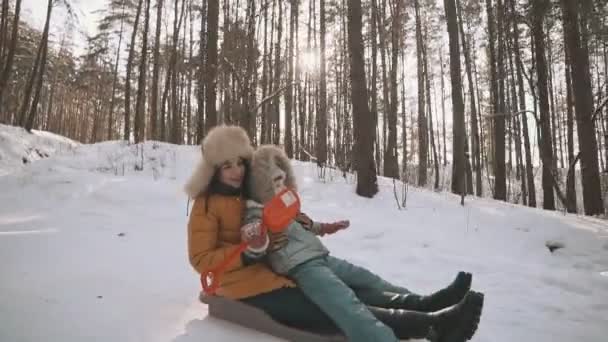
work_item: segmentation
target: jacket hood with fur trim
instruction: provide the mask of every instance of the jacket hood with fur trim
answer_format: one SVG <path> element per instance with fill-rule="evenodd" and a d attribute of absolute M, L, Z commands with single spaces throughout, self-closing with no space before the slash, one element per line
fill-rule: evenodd
<path fill-rule="evenodd" d="M 217 168 L 223 163 L 228 160 L 240 157 L 246 160 L 250 160 L 253 153 L 253 148 L 247 133 L 243 128 L 236 126 L 223 125 L 212 128 L 205 137 L 201 145 L 202 158 L 194 170 L 184 189 L 190 198 L 195 198 L 207 190 Z"/>
<path fill-rule="evenodd" d="M 250 166 L 250 171 L 248 176 L 249 196 L 255 201 L 264 204 L 274 196 L 273 175 L 281 171 L 285 173 L 285 186 L 292 189 L 297 190 L 296 178 L 292 168 L 291 163 L 284 150 L 277 146 L 273 145 L 262 145 L 253 154 Z"/>

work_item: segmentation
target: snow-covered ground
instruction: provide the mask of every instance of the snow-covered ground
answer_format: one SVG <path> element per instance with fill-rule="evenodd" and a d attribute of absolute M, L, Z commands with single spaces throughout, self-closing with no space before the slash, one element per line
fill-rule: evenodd
<path fill-rule="evenodd" d="M 17 128 L 0 126 L 0 309 L 0 341 L 169 341 L 173 342 L 216 341 L 278 341 L 271 337 L 208 317 L 206 306 L 198 302 L 199 280 L 187 262 L 186 245 L 187 199 L 180 189 L 198 157 L 198 147 L 149 142 L 140 147 L 117 141 L 85 146 L 42 132 L 30 135 Z M 483 199 L 468 198 L 463 208 L 457 196 L 410 188 L 406 211 L 397 209 L 391 180 L 380 179 L 381 192 L 372 200 L 354 196 L 352 180 L 333 173 L 319 181 L 315 165 L 295 162 L 304 210 L 318 220 L 351 219 L 351 228 L 324 239 L 333 254 L 364 265 L 391 280 L 419 292 L 431 291 L 450 282 L 459 269 L 474 272 L 474 288 L 487 294 L 481 325 L 473 341 L 488 342 L 535 341 L 605 341 L 608 331 L 608 272 L 608 237 L 608 223 L 601 220 L 527 208 Z M 551 253 L 546 246 L 548 241 L 566 246 Z"/>

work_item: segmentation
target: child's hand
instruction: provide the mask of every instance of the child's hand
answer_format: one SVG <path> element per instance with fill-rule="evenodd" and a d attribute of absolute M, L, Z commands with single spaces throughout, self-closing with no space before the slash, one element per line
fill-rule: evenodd
<path fill-rule="evenodd" d="M 321 224 L 321 233 L 320 235 L 322 236 L 326 234 L 332 234 L 340 230 L 341 230 L 345 229 L 349 227 L 350 223 L 348 220 L 343 220 L 332 223 L 325 223 Z"/>
<path fill-rule="evenodd" d="M 247 247 L 252 251 L 258 253 L 265 251 L 269 244 L 269 240 L 267 234 L 262 234 L 261 223 L 257 221 L 247 224 L 241 228 L 241 237 L 242 241 L 247 242 L 249 246 Z"/>

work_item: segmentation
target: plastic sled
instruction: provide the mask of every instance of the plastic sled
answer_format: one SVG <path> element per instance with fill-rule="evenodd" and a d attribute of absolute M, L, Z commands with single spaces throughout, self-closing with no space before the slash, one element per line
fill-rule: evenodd
<path fill-rule="evenodd" d="M 208 305 L 208 311 L 211 316 L 220 319 L 230 322 L 261 332 L 290 341 L 299 342 L 346 342 L 345 336 L 340 335 L 330 335 L 320 334 L 288 326 L 280 323 L 276 321 L 263 311 L 259 309 L 241 302 L 213 295 L 206 295 L 201 291 L 199 298 L 201 302 Z"/>

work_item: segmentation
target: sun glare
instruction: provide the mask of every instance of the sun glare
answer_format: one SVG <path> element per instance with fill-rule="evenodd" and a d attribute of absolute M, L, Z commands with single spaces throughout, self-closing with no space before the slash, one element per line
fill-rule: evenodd
<path fill-rule="evenodd" d="M 299 60 L 300 66 L 304 72 L 313 72 L 317 69 L 319 57 L 317 53 L 316 52 L 311 50 L 312 51 L 306 51 L 301 54 Z"/>

